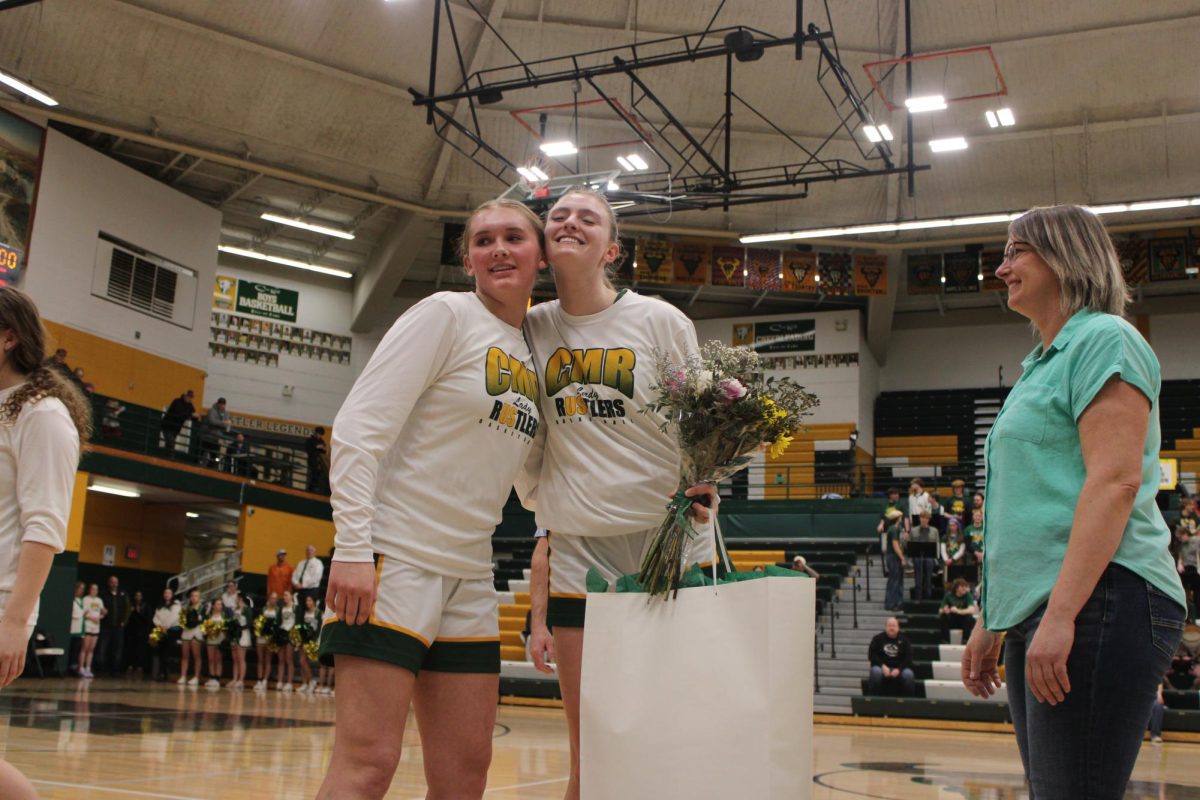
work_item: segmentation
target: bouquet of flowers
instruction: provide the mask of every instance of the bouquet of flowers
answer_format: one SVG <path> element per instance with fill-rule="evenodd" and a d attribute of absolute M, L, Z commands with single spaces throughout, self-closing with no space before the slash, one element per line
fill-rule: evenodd
<path fill-rule="evenodd" d="M 679 487 L 644 559 L 637 580 L 651 596 L 665 595 L 679 587 L 687 544 L 696 534 L 687 513 L 694 499 L 683 494 L 686 489 L 701 482 L 715 482 L 733 475 L 749 464 L 755 452 L 767 446 L 773 459 L 784 453 L 805 416 L 819 403 L 816 397 L 788 378 L 766 377 L 762 358 L 750 348 L 728 346 L 716 340 L 703 344 L 700 355 L 679 364 L 659 353 L 657 397 L 644 411 L 664 415 L 662 429 L 674 432 L 682 453 Z"/>
<path fill-rule="evenodd" d="M 148 643 L 150 647 L 158 647 L 163 639 L 167 636 L 168 630 L 160 626 L 154 626 L 148 636 Z"/>

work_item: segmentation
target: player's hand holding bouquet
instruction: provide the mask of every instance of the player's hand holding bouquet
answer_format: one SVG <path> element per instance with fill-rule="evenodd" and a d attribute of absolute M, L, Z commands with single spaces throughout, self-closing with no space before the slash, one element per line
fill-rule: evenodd
<path fill-rule="evenodd" d="M 676 493 L 642 563 L 638 581 L 649 595 L 665 595 L 678 588 L 688 542 L 697 534 L 687 513 L 694 499 L 683 494 L 690 487 L 700 483 L 714 483 L 735 474 L 750 463 L 756 451 L 768 447 L 772 458 L 784 453 L 805 416 L 819 403 L 816 397 L 788 378 L 767 377 L 762 357 L 749 348 L 728 346 L 714 340 L 703 344 L 700 356 L 679 364 L 660 354 L 657 366 L 658 378 L 656 399 L 645 411 L 663 415 L 662 429 L 675 433 L 682 453 L 680 482 Z"/>

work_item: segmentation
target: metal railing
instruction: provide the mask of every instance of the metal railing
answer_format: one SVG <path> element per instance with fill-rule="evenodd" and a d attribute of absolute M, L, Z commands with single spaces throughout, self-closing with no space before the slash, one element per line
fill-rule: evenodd
<path fill-rule="evenodd" d="M 294 489 L 310 490 L 308 457 L 303 445 L 292 437 L 269 436 L 255 431 L 209 426 L 201 420 L 187 420 L 173 437 L 170 430 L 163 427 L 164 412 L 93 393 L 92 398 L 94 429 L 91 444 L 163 458 Z M 321 493 L 328 493 L 327 485 L 311 487 Z"/>
<path fill-rule="evenodd" d="M 224 587 L 231 580 L 237 580 L 237 573 L 241 568 L 243 551 L 239 550 L 219 556 L 211 561 L 183 572 L 168 579 L 167 586 L 177 595 L 197 588 L 201 592 L 202 600 L 206 602 L 220 595 Z"/>

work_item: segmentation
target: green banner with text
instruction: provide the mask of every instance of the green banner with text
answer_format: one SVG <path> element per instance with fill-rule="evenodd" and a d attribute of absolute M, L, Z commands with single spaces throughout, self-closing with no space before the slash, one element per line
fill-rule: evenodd
<path fill-rule="evenodd" d="M 237 280 L 235 312 L 291 322 L 295 322 L 298 303 L 298 292 L 251 281 Z"/>

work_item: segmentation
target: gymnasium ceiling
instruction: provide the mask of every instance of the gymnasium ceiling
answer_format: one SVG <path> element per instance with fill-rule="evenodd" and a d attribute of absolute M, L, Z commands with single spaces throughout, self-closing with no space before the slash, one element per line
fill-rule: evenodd
<path fill-rule="evenodd" d="M 223 242 L 355 272 L 356 293 L 385 294 L 388 304 L 357 299 L 355 328 L 363 331 L 388 321 L 404 303 L 459 280 L 455 270 L 439 267 L 441 226 L 427 219 L 449 220 L 506 187 L 437 137 L 407 89 L 429 89 L 433 0 L 45 0 L 0 12 L 0 66 L 60 100 L 49 118 L 78 139 L 223 211 Z M 914 54 L 991 45 L 1008 97 L 954 103 L 944 112 L 913 116 L 916 162 L 932 168 L 917 174 L 912 198 L 904 174 L 813 184 L 806 198 L 711 210 L 666 212 L 630 220 L 645 229 L 724 235 L 1017 210 L 1051 202 L 1108 203 L 1200 194 L 1200 60 L 1200 0 L 1121 2 L 1013 0 L 912 0 Z M 449 0 L 467 72 L 514 64 L 513 55 L 477 14 L 526 62 L 705 30 L 742 24 L 783 38 L 795 30 L 794 0 Z M 771 48 L 760 61 L 734 64 L 734 90 L 801 146 L 815 147 L 838 122 L 816 79 L 817 50 L 810 44 L 799 62 L 790 47 Z M 826 21 L 826 3 L 804 0 L 805 21 L 834 30 L 842 63 L 864 96 L 871 88 L 861 65 L 904 54 L 904 3 L 893 0 L 831 0 L 832 26 Z M 724 112 L 724 58 L 644 70 L 639 74 L 697 139 L 704 136 Z M 513 119 L 512 110 L 573 102 L 573 85 L 565 82 L 513 94 L 476 110 L 485 141 L 519 161 L 535 158 L 537 141 Z M 763 119 L 739 106 L 733 112 L 730 162 L 735 169 L 799 161 L 797 146 L 778 135 Z M 698 317 L 787 310 L 813 301 L 707 288 L 702 298 L 670 296 Z M 972 59 L 941 59 L 918 68 L 916 92 L 994 90 L 995 74 Z M 579 141 L 600 144 L 629 132 L 604 105 L 589 105 L 579 110 Z M 259 214 L 271 210 L 356 232 L 348 243 L 264 222 Z M 872 94 L 865 108 L 894 131 L 896 161 L 905 163 L 905 111 L 890 111 Z M 462 76 L 443 16 L 437 91 L 447 93 Z M 1120 224 L 1200 218 L 1194 208 L 1121 215 Z M 897 312 L 997 299 L 936 300 L 900 295 Z M 882 245 L 951 238 L 945 231 L 871 236 Z M 577 171 L 613 169 L 613 149 L 588 150 Z M 983 112 L 1002 105 L 1014 109 L 1016 126 L 989 130 Z M 849 134 L 841 130 L 823 153 L 861 160 Z M 965 135 L 968 151 L 930 153 L 930 138 Z M 627 78 L 599 78 L 598 85 L 626 105 L 632 98 Z M 40 108 L 5 96 L 1 104 L 37 116 Z M 883 83 L 890 96 L 903 95 L 902 71 Z M 568 111 L 549 114 L 547 127 L 576 124 Z M 970 229 L 973 238 L 1003 237 L 1003 226 Z M 653 108 L 643 107 L 651 124 L 665 121 Z M 467 106 L 460 103 L 457 119 L 471 122 Z M 597 97 L 585 82 L 579 100 Z M 1171 293 L 1194 290 L 1192 280 Z"/>

